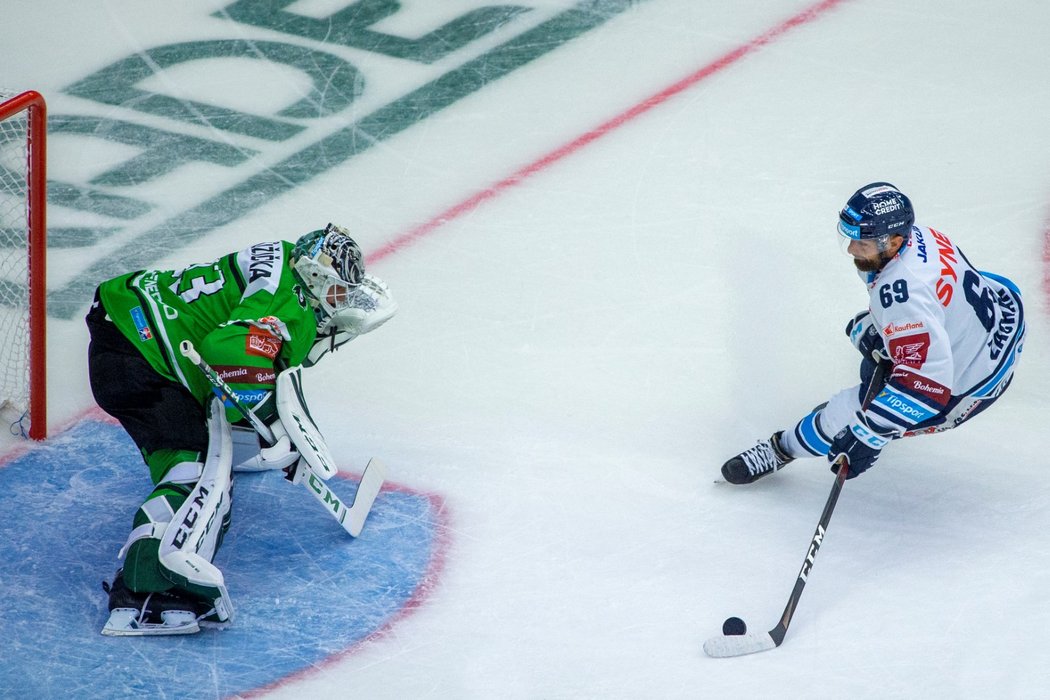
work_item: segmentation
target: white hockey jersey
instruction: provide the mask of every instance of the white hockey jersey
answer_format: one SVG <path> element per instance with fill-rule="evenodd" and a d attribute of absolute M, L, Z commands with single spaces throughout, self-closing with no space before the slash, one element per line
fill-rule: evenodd
<path fill-rule="evenodd" d="M 1005 387 L 1022 346 L 1025 328 L 1020 292 L 1010 280 L 991 273 L 977 271 L 947 236 L 930 228 L 914 226 L 908 245 L 878 273 L 860 273 L 869 288 L 871 314 L 881 332 L 884 344 L 894 366 L 886 387 L 873 401 L 863 416 L 872 427 L 897 434 L 944 423 L 950 416 L 957 424 L 968 416 L 951 414 L 955 406 L 970 405 L 965 414 L 980 404 L 973 400 L 994 397 Z"/>

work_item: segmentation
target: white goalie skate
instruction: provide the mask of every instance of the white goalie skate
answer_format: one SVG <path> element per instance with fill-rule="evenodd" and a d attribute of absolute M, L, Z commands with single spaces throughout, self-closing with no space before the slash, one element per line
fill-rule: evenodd
<path fill-rule="evenodd" d="M 213 610 L 205 610 L 206 604 L 179 594 L 166 592 L 150 593 L 134 593 L 124 583 L 122 571 L 118 571 L 113 584 L 102 585 L 109 595 L 110 615 L 101 632 L 105 636 L 147 636 L 192 634 L 200 631 L 202 623 L 206 626 L 221 626 L 217 623 L 207 621 Z"/>

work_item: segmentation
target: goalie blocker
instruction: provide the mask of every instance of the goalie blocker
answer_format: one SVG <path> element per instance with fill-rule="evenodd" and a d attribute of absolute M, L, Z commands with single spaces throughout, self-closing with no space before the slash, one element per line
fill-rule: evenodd
<path fill-rule="evenodd" d="M 352 505 L 348 509 L 325 482 L 338 471 L 327 444 L 307 408 L 302 388 L 301 368 L 286 369 L 278 374 L 275 386 L 278 420 L 268 426 L 241 401 L 229 386 L 199 355 L 190 341 L 182 341 L 179 351 L 201 370 L 223 400 L 234 406 L 264 440 L 279 454 L 298 453 L 299 457 L 294 461 L 285 457 L 274 458 L 291 465 L 284 468 L 288 479 L 295 484 L 302 484 L 331 514 L 352 537 L 359 536 L 373 504 L 386 478 L 386 467 L 378 459 L 372 458 L 365 467 Z"/>

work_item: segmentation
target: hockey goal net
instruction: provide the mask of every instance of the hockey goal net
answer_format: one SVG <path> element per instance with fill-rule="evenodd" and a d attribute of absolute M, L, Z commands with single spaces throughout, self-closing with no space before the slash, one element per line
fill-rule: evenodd
<path fill-rule="evenodd" d="M 46 187 L 46 107 L 42 95 L 32 91 L 17 94 L 0 89 L 0 416 L 14 433 L 40 439 L 46 438 L 46 374 L 45 365 L 46 297 L 45 272 L 46 239 L 45 224 Z"/>

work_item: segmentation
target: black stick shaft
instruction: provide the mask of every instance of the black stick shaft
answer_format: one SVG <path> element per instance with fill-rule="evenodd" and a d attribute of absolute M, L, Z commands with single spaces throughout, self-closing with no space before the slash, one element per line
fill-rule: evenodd
<path fill-rule="evenodd" d="M 777 625 L 768 633 L 778 647 L 782 643 L 803 591 L 841 492 L 849 470 L 848 460 L 843 455 L 836 463 L 838 467 L 835 479 L 819 521 L 815 530 L 798 576 L 781 618 Z M 881 362 L 875 369 L 862 402 L 862 410 L 866 409 L 885 384 L 886 375 L 893 365 L 887 362 Z"/>

